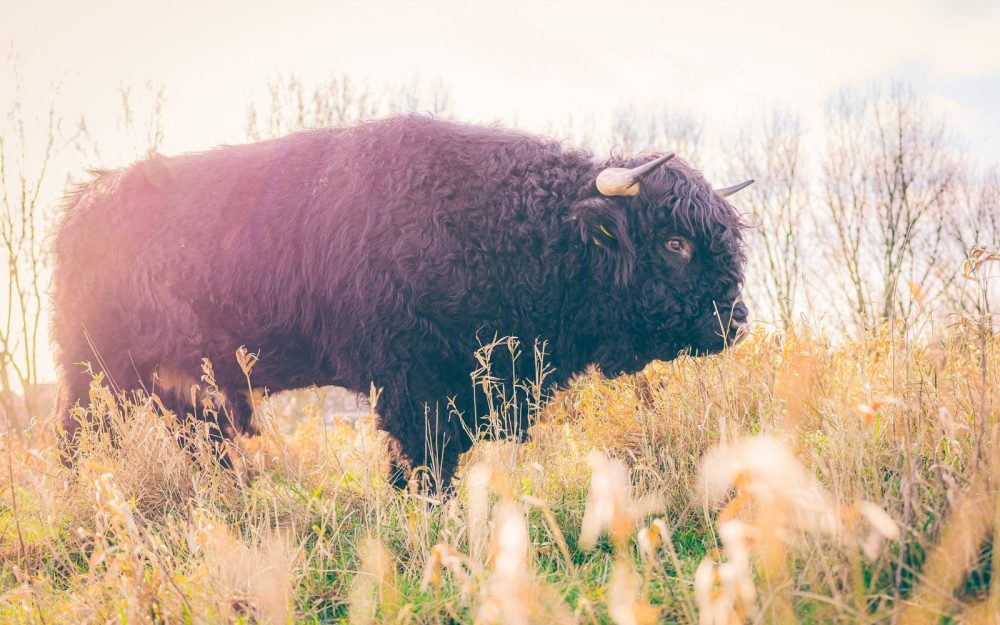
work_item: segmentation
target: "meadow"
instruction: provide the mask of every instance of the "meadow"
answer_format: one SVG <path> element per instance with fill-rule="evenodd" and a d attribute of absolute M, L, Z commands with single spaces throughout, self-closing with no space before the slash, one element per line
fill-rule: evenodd
<path fill-rule="evenodd" d="M 617 623 L 992 623 L 1000 611 L 1000 581 L 990 574 L 999 556 L 992 548 L 1000 514 L 997 426 L 1000 338 L 972 320 L 958 322 L 915 336 L 887 326 L 854 340 L 833 341 L 819 329 L 798 325 L 779 335 L 759 329 L 740 345 L 718 356 L 652 364 L 639 374 L 610 380 L 595 372 L 582 376 L 544 405 L 525 444 L 480 441 L 464 459 L 453 495 L 433 496 L 415 483 L 402 492 L 386 483 L 385 447 L 371 416 L 349 420 L 324 416 L 319 390 L 260 401 L 261 436 L 235 442 L 233 472 L 219 469 L 206 442 L 142 396 L 119 396 L 96 375 L 86 416 L 103 424 L 83 438 L 76 470 L 63 467 L 48 422 L 3 437 L 3 470 L 11 485 L 0 506 L 0 621 L 7 623 Z M 503 419 L 510 394 L 532 390 L 496 372 L 475 382 L 490 385 L 497 399 L 483 424 Z M 514 340 L 500 348 L 523 350 Z"/>
<path fill-rule="evenodd" d="M 10 265 L 0 284 L 7 300 L 0 322 L 0 624 L 262 623 L 730 624 L 749 623 L 1000 623 L 1000 555 L 992 548 L 1000 528 L 1000 336 L 997 332 L 1000 172 L 972 158 L 936 109 L 903 84 L 844 91 L 829 99 L 819 144 L 796 115 L 776 109 L 749 121 L 743 135 L 709 143 L 699 117 L 670 109 L 621 108 L 609 128 L 577 118 L 540 130 L 602 154 L 668 146 L 719 180 L 761 179 L 739 196 L 738 208 L 749 217 L 747 294 L 757 325 L 747 340 L 717 356 L 653 363 L 637 374 L 610 380 L 593 371 L 543 398 L 535 381 L 515 380 L 486 366 L 469 383 L 484 385 L 494 399 L 477 418 L 483 433 L 506 429 L 515 393 L 540 399 L 526 443 L 479 441 L 463 460 L 454 491 L 440 497 L 420 477 L 403 492 L 389 485 L 386 443 L 376 426 L 380 389 L 373 388 L 361 416 L 332 411 L 324 388 L 255 400 L 261 436 L 237 439 L 228 450 L 234 470 L 222 470 L 201 426 L 181 424 L 152 397 L 121 394 L 97 373 L 80 417 L 89 420 L 74 468 L 64 466 L 49 410 L 52 376 L 45 366 L 50 260 L 46 240 L 66 181 L 78 181 L 85 167 L 119 165 L 157 152 L 163 140 L 163 89 L 147 86 L 146 107 L 123 85 L 119 134 L 133 138 L 134 150 L 110 158 L 82 119 L 74 126 L 52 104 L 38 134 L 18 101 L 10 105 L 0 137 L 0 253 Z M 246 141 L 415 110 L 452 118 L 450 91 L 416 85 L 379 94 L 339 73 L 314 86 L 280 73 L 246 115 Z M 511 339 L 490 346 L 532 358 L 532 348 Z M 246 351 L 234 354 L 254 387 L 254 358 Z M 428 407 L 432 418 L 447 418 L 447 405 Z M 198 385 L 213 394 L 210 368 Z"/>

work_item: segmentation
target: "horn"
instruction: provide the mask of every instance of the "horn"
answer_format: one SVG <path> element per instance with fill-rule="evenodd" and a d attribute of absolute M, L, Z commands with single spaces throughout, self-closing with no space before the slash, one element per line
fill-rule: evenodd
<path fill-rule="evenodd" d="M 723 197 L 729 196 L 749 186 L 755 182 L 755 179 L 750 179 L 743 182 L 727 187 L 714 190 Z"/>
<path fill-rule="evenodd" d="M 638 183 L 644 177 L 674 157 L 674 153 L 667 153 L 647 163 L 631 169 L 619 168 L 607 168 L 601 171 L 596 180 L 597 189 L 605 196 L 635 196 L 640 192 Z"/>

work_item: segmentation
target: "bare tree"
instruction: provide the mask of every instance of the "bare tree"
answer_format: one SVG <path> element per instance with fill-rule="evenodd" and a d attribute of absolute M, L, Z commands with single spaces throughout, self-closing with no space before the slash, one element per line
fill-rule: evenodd
<path fill-rule="evenodd" d="M 267 83 L 268 102 L 261 110 L 253 103 L 248 107 L 246 130 L 247 137 L 252 140 L 258 140 L 277 137 L 299 130 L 329 126 L 343 125 L 372 117 L 377 113 L 377 106 L 366 85 L 359 83 L 345 73 L 332 73 L 328 79 L 317 85 L 307 85 L 295 74 L 278 73 Z"/>
<path fill-rule="evenodd" d="M 947 219 L 946 200 L 954 190 L 958 167 L 947 125 L 904 85 L 895 84 L 886 91 L 875 89 L 865 92 L 845 90 L 832 100 L 827 110 L 827 148 L 822 161 L 822 182 L 825 219 L 820 222 L 819 242 L 828 250 L 829 268 L 841 278 L 839 291 L 846 299 L 858 324 L 868 328 L 896 317 L 905 319 L 918 301 L 931 299 L 947 286 L 935 280 L 945 237 Z"/>
<path fill-rule="evenodd" d="M 410 112 L 425 112 L 440 116 L 449 116 L 454 108 L 450 88 L 440 80 L 425 84 L 415 77 L 411 82 L 385 86 L 380 92 L 374 92 L 365 82 L 356 80 L 346 73 L 334 73 L 318 84 L 310 85 L 294 74 L 279 73 L 267 83 L 268 99 L 263 108 L 253 103 L 247 110 L 246 137 L 253 141 L 282 136 L 291 132 L 305 129 L 348 125 L 383 115 Z"/>
<path fill-rule="evenodd" d="M 611 130 L 611 140 L 613 147 L 618 148 L 627 153 L 631 153 L 648 148 L 655 140 L 655 131 L 651 137 L 649 131 L 649 117 L 638 112 L 633 105 L 616 108 L 613 114 Z"/>
<path fill-rule="evenodd" d="M 664 107 L 658 112 L 658 140 L 660 149 L 677 153 L 683 159 L 698 166 L 701 156 L 701 151 L 703 140 L 703 122 L 691 113 L 681 111 L 677 111 Z"/>
<path fill-rule="evenodd" d="M 427 84 L 420 80 L 417 76 L 408 82 L 395 85 L 390 85 L 385 88 L 385 106 L 387 114 L 418 113 L 427 113 L 439 117 L 450 117 L 453 113 L 454 103 L 450 87 L 439 78 Z"/>
<path fill-rule="evenodd" d="M 949 221 L 947 234 L 952 246 L 952 253 L 947 257 L 955 263 L 943 269 L 953 276 L 957 273 L 959 265 L 969 260 L 968 255 L 973 250 L 983 248 L 1000 249 L 1000 170 L 994 167 L 981 175 L 971 175 L 961 178 L 953 206 L 954 218 Z M 949 308 L 968 317 L 991 320 L 996 325 L 995 312 L 1000 304 L 1000 287 L 996 279 L 984 280 L 985 290 L 967 280 L 956 280 L 947 294 Z M 996 265 L 988 265 L 984 271 L 994 270 Z"/>
<path fill-rule="evenodd" d="M 732 180 L 742 179 L 750 172 L 759 179 L 758 183 L 739 193 L 739 206 L 752 212 L 756 226 L 751 232 L 749 274 L 748 279 L 753 285 L 744 291 L 751 295 L 758 294 L 754 309 L 767 311 L 785 329 L 792 322 L 802 280 L 803 225 L 809 202 L 806 166 L 802 146 L 803 133 L 799 119 L 788 112 L 775 110 L 758 123 L 745 125 L 752 130 L 743 131 L 733 143 L 727 143 L 730 160 L 726 171 Z"/>
<path fill-rule="evenodd" d="M 571 115 L 563 118 L 561 122 L 550 122 L 544 126 L 542 130 L 543 134 L 554 137 L 573 146 L 598 152 L 598 137 L 602 135 L 597 129 L 595 118 L 591 113 L 583 115 Z"/>
<path fill-rule="evenodd" d="M 0 280 L 7 299 L 0 315 L 0 405 L 10 416 L 23 409 L 28 416 L 36 415 L 35 397 L 40 381 L 39 364 L 43 302 L 48 265 L 43 242 L 46 225 L 42 202 L 43 194 L 52 179 L 52 165 L 55 151 L 61 139 L 60 121 L 51 105 L 42 120 L 27 120 L 18 91 L 5 114 L 0 132 L 0 244 L 8 265 L 7 273 Z M 33 131 L 32 121 L 41 129 L 38 137 Z M 22 400 L 17 400 L 17 391 L 21 392 Z"/>
<path fill-rule="evenodd" d="M 164 109 L 166 100 L 165 89 L 162 85 L 148 81 L 140 87 L 124 83 L 119 86 L 119 112 L 114 124 L 114 140 L 101 142 L 92 135 L 87 119 L 83 116 L 78 120 L 75 132 L 66 139 L 76 150 L 78 159 L 88 164 L 91 168 L 123 166 L 137 159 L 151 156 L 159 150 L 165 138 Z"/>
<path fill-rule="evenodd" d="M 94 166 L 117 165 L 156 152 L 163 139 L 162 111 L 164 100 L 163 88 L 147 83 L 142 91 L 123 85 L 120 91 L 120 113 L 116 123 L 119 136 L 114 149 L 104 149 L 91 135 L 85 119 L 80 120 L 74 132 L 65 132 L 66 125 L 57 111 L 55 93 L 44 115 L 37 117 L 26 114 L 18 86 L 6 111 L 0 131 L 0 251 L 7 259 L 8 273 L 0 278 L 0 285 L 6 292 L 6 301 L 0 316 L 0 406 L 10 414 L 23 414 L 30 418 L 41 414 L 49 408 L 52 386 L 44 383 L 42 361 L 48 346 L 43 330 L 46 300 L 51 268 L 44 236 L 51 226 L 58 200 L 67 184 L 72 182 L 76 167 L 68 161 L 82 159 Z M 15 85 L 21 84 L 15 75 Z"/>
<path fill-rule="evenodd" d="M 703 124 L 691 114 L 665 107 L 653 112 L 640 110 L 632 105 L 617 108 L 613 113 L 610 134 L 611 146 L 627 153 L 634 153 L 644 151 L 673 151 L 690 163 L 698 163 L 703 135 Z"/>

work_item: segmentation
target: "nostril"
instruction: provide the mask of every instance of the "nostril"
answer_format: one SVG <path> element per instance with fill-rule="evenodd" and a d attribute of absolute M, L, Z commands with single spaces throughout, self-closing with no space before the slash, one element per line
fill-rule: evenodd
<path fill-rule="evenodd" d="M 738 304 L 732 308 L 731 318 L 734 323 L 738 323 L 744 326 L 747 322 L 748 316 L 748 309 L 741 304 Z"/>

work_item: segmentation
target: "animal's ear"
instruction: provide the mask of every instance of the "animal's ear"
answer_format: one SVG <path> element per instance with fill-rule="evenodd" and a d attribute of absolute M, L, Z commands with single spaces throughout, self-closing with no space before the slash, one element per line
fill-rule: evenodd
<path fill-rule="evenodd" d="M 628 221 L 623 207 L 614 201 L 601 197 L 594 197 L 575 202 L 571 207 L 570 218 L 577 228 L 584 244 L 594 248 L 594 255 L 598 262 L 606 267 L 608 273 L 613 274 L 616 285 L 623 286 L 631 282 L 636 256 L 634 244 L 628 230 Z"/>

